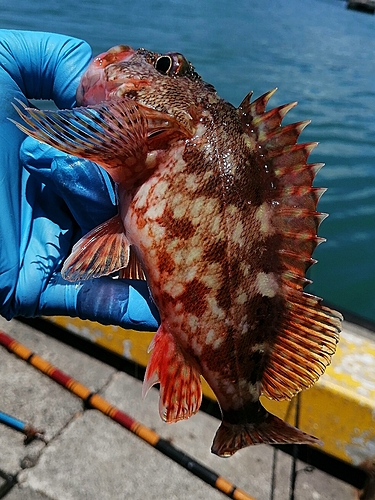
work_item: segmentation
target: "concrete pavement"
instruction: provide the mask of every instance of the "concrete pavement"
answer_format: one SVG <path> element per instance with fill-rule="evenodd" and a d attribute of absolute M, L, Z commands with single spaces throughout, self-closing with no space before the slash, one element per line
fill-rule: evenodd
<path fill-rule="evenodd" d="M 208 485 L 131 433 L 96 410 L 86 409 L 81 400 L 0 346 L 0 410 L 29 423 L 39 429 L 44 429 L 47 442 L 34 441 L 25 447 L 22 434 L 0 424 L 0 471 L 15 477 L 16 484 L 5 496 L 5 500 L 50 500 L 185 499 L 225 499 L 225 495 Z M 228 459 L 222 459 L 210 454 L 211 441 L 219 424 L 217 419 L 201 412 L 189 420 L 170 425 L 161 422 L 158 413 L 158 392 L 154 388 L 142 401 L 140 381 L 15 320 L 8 322 L 0 317 L 0 329 L 28 347 L 53 364 L 144 424 L 153 429 L 163 437 L 258 500 L 270 500 L 273 448 L 264 445 L 245 449 Z M 352 487 L 318 470 L 306 469 L 306 465 L 299 461 L 295 500 L 353 500 L 355 493 Z M 291 457 L 278 451 L 274 500 L 287 500 L 289 496 L 289 480 Z M 3 481 L 0 476 L 0 489 Z"/>

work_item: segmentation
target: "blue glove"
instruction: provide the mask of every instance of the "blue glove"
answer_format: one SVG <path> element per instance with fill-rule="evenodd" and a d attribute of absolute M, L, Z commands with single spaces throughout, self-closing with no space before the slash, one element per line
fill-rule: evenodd
<path fill-rule="evenodd" d="M 106 277 L 79 283 L 71 283 L 62 279 L 59 271 L 73 244 L 85 233 L 116 213 L 114 188 L 107 174 L 94 163 L 72 157 L 25 137 L 8 118 L 18 119 L 11 104 L 16 97 L 24 102 L 28 99 L 52 99 L 59 108 L 71 108 L 75 103 L 75 93 L 81 75 L 91 58 L 91 50 L 85 42 L 57 34 L 0 30 L 0 199 L 3 205 L 0 220 L 0 314 L 10 320 L 13 316 L 66 315 L 141 330 L 153 330 L 157 328 L 159 318 L 145 282 L 139 281 L 114 280 Z"/>

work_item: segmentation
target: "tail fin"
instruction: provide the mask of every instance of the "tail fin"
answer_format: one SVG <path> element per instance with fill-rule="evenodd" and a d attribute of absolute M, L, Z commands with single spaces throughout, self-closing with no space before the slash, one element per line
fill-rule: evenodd
<path fill-rule="evenodd" d="M 262 444 L 323 444 L 320 440 L 288 424 L 274 415 L 267 413 L 266 419 L 259 423 L 244 423 L 232 424 L 223 420 L 215 436 L 211 450 L 215 454 L 222 457 L 229 457 L 242 448 L 253 445 Z"/>

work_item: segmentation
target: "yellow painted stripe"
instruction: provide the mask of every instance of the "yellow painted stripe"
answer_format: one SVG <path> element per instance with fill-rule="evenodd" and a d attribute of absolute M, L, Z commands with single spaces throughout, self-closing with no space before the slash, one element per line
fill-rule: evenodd
<path fill-rule="evenodd" d="M 93 394 L 93 395 L 90 400 L 90 402 L 91 406 L 105 414 L 111 417 L 113 416 L 113 414 L 118 410 L 103 398 L 97 394 Z"/>
<path fill-rule="evenodd" d="M 131 429 L 131 431 L 144 440 L 153 446 L 155 446 L 158 441 L 159 441 L 160 437 L 158 434 L 138 422 L 135 422 Z"/>
<path fill-rule="evenodd" d="M 17 341 L 13 341 L 10 347 L 11 350 L 21 358 L 25 360 L 26 360 L 34 353 L 31 350 L 21 344 L 20 345 Z"/>
<path fill-rule="evenodd" d="M 255 500 L 255 498 L 251 496 L 239 489 L 235 488 L 233 484 L 228 481 L 224 478 L 222 477 L 220 475 L 216 481 L 216 487 L 221 491 L 229 495 L 236 500 Z"/>
<path fill-rule="evenodd" d="M 91 393 L 89 389 L 87 387 L 71 378 L 71 380 L 66 386 L 68 390 L 69 390 L 77 396 L 84 400 L 85 402 Z"/>
<path fill-rule="evenodd" d="M 302 392 L 300 410 L 300 426 L 304 431 L 316 436 L 324 442 L 323 451 L 352 464 L 357 465 L 375 456 L 375 337 L 366 338 L 358 334 L 359 328 L 345 322 L 338 348 L 331 365 L 313 388 Z M 53 319 L 53 321 L 73 332 L 90 338 L 95 342 L 145 367 L 148 360 L 147 348 L 153 337 L 154 333 L 142 333 L 75 319 L 58 317 Z M 295 402 L 276 402 L 262 398 L 263 404 L 273 413 L 293 424 L 295 412 Z M 208 397 L 214 399 L 214 394 L 203 380 L 203 392 Z"/>
<path fill-rule="evenodd" d="M 224 478 L 220 476 L 217 480 L 216 483 L 217 488 L 222 491 L 228 495 L 229 494 L 233 491 L 233 484 L 228 481 Z"/>
<path fill-rule="evenodd" d="M 236 500 L 256 500 L 255 497 L 253 497 L 249 495 L 245 492 L 240 489 L 235 489 L 234 493 L 233 494 L 233 499 Z"/>
<path fill-rule="evenodd" d="M 30 364 L 37 368 L 39 370 L 48 375 L 49 374 L 54 370 L 54 367 L 48 362 L 39 356 L 35 354 L 34 354 L 30 360 Z"/>

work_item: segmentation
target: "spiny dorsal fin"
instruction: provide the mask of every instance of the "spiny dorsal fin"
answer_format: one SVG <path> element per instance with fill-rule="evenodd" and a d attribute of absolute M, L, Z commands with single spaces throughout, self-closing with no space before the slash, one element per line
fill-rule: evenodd
<path fill-rule="evenodd" d="M 255 101 L 251 102 L 251 98 L 253 94 L 253 91 L 249 92 L 245 97 L 238 108 L 241 113 L 244 117 L 248 116 L 252 118 L 251 119 L 258 115 L 262 115 L 265 111 L 265 109 L 269 100 L 272 96 L 277 90 L 277 87 L 259 97 Z"/>
<path fill-rule="evenodd" d="M 268 363 L 263 375 L 261 388 L 262 394 L 273 399 L 289 399 L 300 391 L 313 385 L 328 365 L 335 350 L 341 328 L 342 315 L 323 306 L 318 298 L 307 294 L 302 290 L 310 281 L 305 277 L 306 271 L 315 261 L 312 257 L 313 251 L 324 239 L 317 237 L 318 227 L 326 215 L 316 211 L 318 201 L 325 190 L 312 187 L 313 179 L 323 164 L 307 164 L 308 158 L 317 143 L 297 144 L 299 135 L 309 122 L 305 121 L 291 124 L 283 127 L 281 123 L 287 112 L 297 104 L 295 102 L 266 111 L 266 105 L 275 91 L 270 91 L 252 102 L 249 95 L 244 99 L 238 110 L 245 134 L 250 138 L 249 147 L 261 147 L 264 166 L 268 171 L 269 187 L 265 186 L 265 200 L 258 212 L 259 220 L 267 220 L 267 231 L 269 236 L 278 237 L 279 244 L 276 250 L 279 258 L 279 266 L 280 294 L 284 297 L 286 309 L 279 325 Z"/>
<path fill-rule="evenodd" d="M 327 215 L 316 211 L 317 204 L 325 189 L 311 187 L 315 176 L 323 164 L 307 164 L 310 152 L 316 147 L 316 143 L 297 144 L 299 135 L 309 122 L 305 121 L 282 126 L 282 121 L 286 114 L 296 103 L 288 104 L 266 111 L 266 106 L 276 89 L 262 95 L 251 103 L 251 94 L 245 97 L 238 110 L 244 131 L 257 146 L 261 146 L 263 160 L 271 179 L 269 191 L 265 195 L 266 201 L 259 210 L 268 212 L 271 221 L 270 234 L 279 234 L 281 238 L 281 243 L 278 251 L 283 274 L 293 288 L 299 283 L 301 291 L 308 281 L 305 277 L 305 273 L 309 266 L 316 262 L 312 258 L 312 254 L 318 244 L 325 240 L 317 236 L 318 227 Z"/>

